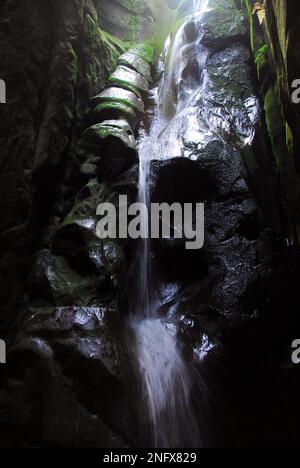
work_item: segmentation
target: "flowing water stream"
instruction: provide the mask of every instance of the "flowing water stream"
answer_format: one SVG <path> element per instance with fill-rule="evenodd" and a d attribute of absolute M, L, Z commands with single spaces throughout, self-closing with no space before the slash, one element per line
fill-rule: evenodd
<path fill-rule="evenodd" d="M 151 241 L 146 239 L 141 242 L 138 263 L 138 295 L 130 323 L 136 340 L 136 355 L 142 398 L 141 406 L 143 424 L 148 426 L 147 431 L 154 447 L 165 448 L 188 447 L 201 447 L 202 443 L 191 399 L 192 386 L 196 384 L 184 359 L 174 330 L 168 321 L 168 315 L 163 319 L 158 313 L 159 305 L 153 291 L 152 278 L 156 273 L 151 271 Z M 151 160 L 159 160 L 180 155 L 176 137 L 166 130 L 199 92 L 207 54 L 201 45 L 201 13 L 206 8 L 207 0 L 193 0 L 193 15 L 181 27 L 174 38 L 167 41 L 165 51 L 165 70 L 159 86 L 152 93 L 156 103 L 154 117 L 149 133 L 142 134 L 139 143 L 140 170 L 139 189 L 139 202 L 149 205 L 150 201 L 148 178 Z M 146 233 L 148 228 L 148 218 L 144 218 L 143 222 Z M 193 78 L 188 72 L 191 63 L 193 67 Z"/>

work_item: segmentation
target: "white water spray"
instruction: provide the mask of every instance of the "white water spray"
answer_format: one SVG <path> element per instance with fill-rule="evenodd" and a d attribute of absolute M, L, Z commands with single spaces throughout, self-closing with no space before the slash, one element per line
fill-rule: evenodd
<path fill-rule="evenodd" d="M 191 401 L 191 392 L 193 384 L 190 370 L 185 362 L 176 339 L 176 334 L 169 325 L 167 319 L 162 319 L 158 317 L 156 304 L 152 297 L 151 286 L 150 252 L 151 246 L 149 240 L 142 240 L 139 256 L 139 269 L 138 280 L 139 296 L 136 309 L 132 321 L 132 328 L 136 341 L 136 351 L 143 396 L 141 405 L 142 411 L 146 407 L 146 415 L 149 422 L 148 433 L 150 432 L 153 445 L 159 448 L 202 447 L 198 428 Z M 181 93 L 176 84 L 181 82 L 184 69 L 186 63 L 184 56 L 191 46 L 186 37 L 186 22 L 177 33 L 173 41 L 168 41 L 167 45 L 168 51 L 164 75 L 159 89 L 155 91 L 156 101 L 156 112 L 149 135 L 141 135 L 139 146 L 140 166 L 139 193 L 139 201 L 149 205 L 149 196 L 148 177 L 151 160 L 156 159 L 164 159 L 173 155 L 180 156 L 180 149 L 177 144 L 177 140 L 170 138 L 169 132 L 164 132 L 168 125 L 192 98 L 200 84 L 196 82 L 185 87 L 186 94 Z M 195 30 L 196 37 L 194 44 L 197 63 L 199 67 L 203 66 L 203 57 L 199 45 L 201 40 L 200 29 Z M 193 18 L 198 17 L 207 4 L 207 0 L 194 0 L 194 11 Z M 195 28 L 199 27 L 195 19 Z M 145 218 L 144 223 L 149 223 Z"/>

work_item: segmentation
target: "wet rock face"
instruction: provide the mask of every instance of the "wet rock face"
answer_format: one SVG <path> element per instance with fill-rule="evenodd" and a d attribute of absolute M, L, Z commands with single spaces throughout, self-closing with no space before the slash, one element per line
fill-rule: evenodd
<path fill-rule="evenodd" d="M 165 151 L 165 141 L 172 142 L 168 146 L 169 154 L 164 154 L 165 160 L 152 161 L 150 182 L 153 201 L 159 202 L 205 203 L 205 244 L 203 250 L 192 254 L 184 249 L 184 242 L 163 240 L 154 243 L 154 253 L 163 284 L 170 282 L 178 287 L 169 302 L 179 322 L 178 328 L 183 330 L 185 344 L 190 338 L 195 350 L 199 343 L 199 335 L 194 331 L 197 326 L 210 336 L 221 336 L 228 326 L 232 330 L 240 323 L 251 321 L 255 314 L 264 312 L 260 305 L 265 293 L 264 285 L 267 280 L 271 263 L 272 236 L 280 232 L 281 221 L 272 170 L 272 161 L 263 124 L 263 116 L 257 92 L 250 51 L 246 46 L 247 34 L 242 13 L 237 8 L 235 2 L 222 2 L 211 0 L 208 6 L 212 9 L 203 15 L 203 38 L 206 48 L 207 58 L 200 88 L 194 99 L 181 102 L 181 111 L 161 135 L 161 151 Z M 177 268 L 173 261 L 174 257 L 178 259 Z"/>
<path fill-rule="evenodd" d="M 1 1 L 1 48 L 0 75 L 7 83 L 7 104 L 1 106 L 1 140 L 0 157 L 1 173 L 0 196 L 1 211 L 0 232 L 7 232 L 1 238 L 0 281 L 3 285 L 1 292 L 0 329 L 5 331 L 27 301 L 26 284 L 31 257 L 43 229 L 53 214 L 51 210 L 59 190 L 58 185 L 63 177 L 64 169 L 73 145 L 80 134 L 84 119 L 89 107 L 90 98 L 104 89 L 108 77 L 115 65 L 119 52 L 108 41 L 104 41 L 98 26 L 96 10 L 92 1 L 55 2 L 51 0 L 44 2 L 43 7 L 36 1 L 21 2 L 13 1 Z M 57 203 L 55 215 L 67 209 L 61 203 Z M 62 198 L 71 189 L 65 185 L 62 189 Z"/>
<path fill-rule="evenodd" d="M 131 438 L 128 398 L 125 388 L 117 350 L 120 345 L 121 320 L 118 299 L 124 292 L 130 269 L 130 241 L 101 240 L 95 232 L 98 221 L 97 205 L 107 202 L 117 205 L 119 195 L 127 195 L 129 203 L 136 201 L 138 180 L 138 158 L 134 129 L 144 113 L 144 102 L 140 93 L 148 89 L 154 50 L 149 46 L 137 45 L 126 57 L 126 65 L 118 65 L 117 70 L 125 70 L 121 81 L 103 90 L 102 84 L 96 91 L 94 98 L 87 102 L 85 112 L 90 111 L 87 119 L 83 118 L 73 129 L 75 133 L 69 153 L 62 164 L 60 153 L 42 152 L 35 162 L 35 187 L 37 200 L 45 215 L 44 225 L 38 243 L 32 249 L 26 281 L 26 303 L 20 307 L 19 320 L 13 330 L 6 374 L 1 381 L 0 408 L 1 444 L 43 447 L 47 446 L 94 447 L 123 447 Z M 51 184 L 54 184 L 47 209 L 42 204 Z M 89 120 L 96 122 L 79 134 L 79 130 Z M 30 223 L 40 221 L 38 206 Z M 56 181 L 54 168 L 60 168 L 60 178 Z M 131 83 L 133 90 L 127 89 Z M 2 425 L 6 431 L 2 435 Z"/>
<path fill-rule="evenodd" d="M 127 54 L 123 42 L 109 35 L 109 28 L 103 30 L 106 6 L 113 21 L 116 2 L 85 1 L 56 2 L 49 0 L 42 8 L 34 1 L 25 2 L 5 1 L 1 3 L 2 39 L 0 78 L 7 80 L 8 104 L 1 107 L 3 126 L 0 154 L 1 176 L 0 201 L 2 213 L 0 232 L 13 228 L 1 237 L 0 288 L 0 337 L 7 333 L 10 351 L 7 366 L 0 376 L 0 445 L 30 447 L 124 447 L 130 440 L 128 400 L 116 349 L 121 340 L 119 330 L 121 321 L 117 298 L 123 294 L 130 269 L 131 247 L 126 242 L 102 241 L 96 236 L 97 206 L 102 202 L 117 203 L 119 194 L 128 195 L 129 202 L 135 201 L 137 196 L 138 162 L 134 131 L 144 112 L 144 98 L 148 90 L 154 53 L 150 46 L 136 44 Z M 150 38 L 153 32 L 153 14 L 144 1 L 138 2 L 142 7 L 133 11 L 131 2 L 119 1 L 128 14 L 117 18 L 117 26 L 127 40 Z M 139 13 L 147 24 L 138 28 L 134 21 Z"/>
<path fill-rule="evenodd" d="M 226 0 L 226 3 L 222 0 L 210 0 L 208 4 L 208 8 L 212 8 L 212 10 L 204 15 L 203 20 L 203 28 L 204 32 L 203 41 L 207 46 L 222 50 L 226 45 L 235 41 L 237 42 L 246 41 L 246 26 L 241 11 L 238 9 L 234 0 Z"/>
<path fill-rule="evenodd" d="M 112 318 L 114 311 L 105 307 L 64 307 L 58 308 L 45 307 L 30 309 L 22 325 L 22 329 L 10 351 L 9 362 L 0 394 L 0 407 L 5 410 L 1 412 L 1 446 L 44 447 L 117 447 L 126 445 L 123 437 L 116 433 L 128 435 L 130 431 L 126 422 L 126 410 L 123 384 L 117 376 L 115 352 L 112 346 L 108 323 Z"/>

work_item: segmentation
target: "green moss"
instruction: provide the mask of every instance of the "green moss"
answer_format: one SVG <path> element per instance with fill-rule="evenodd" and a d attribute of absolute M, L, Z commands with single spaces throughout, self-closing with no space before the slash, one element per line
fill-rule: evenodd
<path fill-rule="evenodd" d="M 75 51 L 72 46 L 71 46 L 69 50 L 70 55 L 69 66 L 70 75 L 71 79 L 73 82 L 77 82 L 78 74 L 78 58 Z"/>
<path fill-rule="evenodd" d="M 277 165 L 279 166 L 280 164 L 281 155 L 287 150 L 284 147 L 284 143 L 285 139 L 283 133 L 283 127 L 284 129 L 283 121 L 281 115 L 281 107 L 280 103 L 279 92 L 277 88 L 270 87 L 267 92 L 265 97 L 264 104 L 266 119 L 267 127 Z"/>
<path fill-rule="evenodd" d="M 154 56 L 155 56 L 153 47 L 150 43 L 144 42 L 146 43 L 136 45 L 131 51 L 140 57 L 144 60 L 144 61 L 150 65 L 152 65 L 154 60 Z"/>
<path fill-rule="evenodd" d="M 114 113 L 118 113 L 125 116 L 125 118 L 131 119 L 135 119 L 136 117 L 135 113 L 132 107 L 131 107 L 124 103 L 120 102 L 116 102 L 110 101 L 112 102 L 105 102 L 101 103 L 95 108 L 95 112 L 98 113 L 111 112 L 111 113 L 113 117 Z M 104 134 L 106 130 L 103 130 Z"/>
<path fill-rule="evenodd" d="M 125 53 L 128 49 L 129 46 L 128 43 L 123 42 L 122 40 L 114 36 L 103 30 L 100 30 L 101 32 L 103 42 L 105 42 L 109 47 L 113 47 L 116 52 L 117 50 L 117 53 L 121 54 Z"/>
<path fill-rule="evenodd" d="M 255 54 L 255 62 L 257 70 L 258 79 L 260 79 L 263 68 L 267 67 L 268 65 L 268 46 L 267 44 L 263 44 L 258 50 Z"/>
<path fill-rule="evenodd" d="M 86 18 L 88 25 L 88 35 L 91 41 L 102 39 L 101 32 L 101 31 L 98 24 L 97 18 L 92 16 L 88 14 L 86 17 Z"/>
<path fill-rule="evenodd" d="M 128 26 L 129 36 L 128 36 L 130 41 L 136 41 L 136 37 L 137 38 L 140 25 L 140 21 L 138 15 L 130 15 L 129 18 Z"/>
<path fill-rule="evenodd" d="M 281 96 L 283 83 L 285 82 L 285 75 L 284 67 L 280 60 L 276 60 L 276 77 L 271 70 L 275 69 L 275 63 L 271 64 L 272 58 L 277 57 L 278 49 L 277 44 L 272 43 L 272 37 L 268 28 L 268 21 L 264 22 L 264 26 L 260 27 L 252 14 L 253 1 L 249 0 L 242 0 L 249 19 L 251 44 L 257 70 L 257 74 L 264 97 L 264 106 L 267 128 L 277 169 L 281 182 L 284 203 L 287 207 L 287 214 L 290 219 L 290 224 L 293 229 L 295 238 L 300 242 L 300 207 L 299 203 L 300 195 L 300 179 L 294 165 L 294 140 L 292 132 L 289 126 L 286 122 L 282 110 L 282 100 Z M 283 24 L 278 25 L 280 37 Z M 266 72 L 263 78 L 262 73 L 263 68 Z M 268 85 L 271 80 L 275 85 Z M 286 92 L 287 96 L 289 92 L 287 88 Z M 281 94 L 279 90 L 281 86 Z M 266 37 L 268 44 L 266 44 Z M 262 79 L 269 78 L 269 80 Z"/>
<path fill-rule="evenodd" d="M 273 152 L 281 179 L 284 193 L 287 203 L 290 219 L 293 226 L 299 242 L 300 242 L 300 207 L 299 203 L 300 197 L 300 180 L 295 168 L 293 158 L 293 137 L 290 127 L 285 122 L 282 115 L 280 97 L 278 85 L 271 87 L 266 94 L 265 101 L 265 110 L 267 126 L 272 146 Z"/>
<path fill-rule="evenodd" d="M 135 111 L 137 110 L 135 106 L 128 100 L 122 98 L 116 97 L 110 96 L 112 97 L 102 97 L 101 100 L 100 104 L 109 103 L 115 103 L 127 106 L 131 108 Z"/>
<path fill-rule="evenodd" d="M 117 56 L 125 52 L 127 48 L 126 44 L 121 40 L 103 30 L 99 28 L 97 16 L 94 17 L 88 14 L 86 18 L 88 26 L 87 30 L 88 32 L 88 36 L 91 41 L 96 42 L 100 41 L 105 44 L 108 50 L 115 56 Z"/>
<path fill-rule="evenodd" d="M 286 144 L 288 149 L 291 155 L 292 154 L 294 153 L 294 139 L 292 131 L 287 122 L 286 125 Z"/>
<path fill-rule="evenodd" d="M 110 77 L 109 80 L 110 83 L 114 85 L 130 91 L 140 96 L 140 91 L 134 84 L 130 83 L 127 81 L 119 79 L 114 77 Z"/>
<path fill-rule="evenodd" d="M 260 50 L 262 48 L 266 45 L 264 36 L 263 27 L 260 27 L 254 16 L 252 15 L 253 5 L 252 1 L 250 0 L 243 0 L 244 6 L 245 9 L 248 17 L 249 22 L 250 34 L 250 38 L 251 48 L 254 55 L 256 57 Z"/>
<path fill-rule="evenodd" d="M 122 4 L 130 10 L 134 12 L 135 12 L 137 7 L 139 6 L 140 2 L 140 0 L 122 0 Z"/>

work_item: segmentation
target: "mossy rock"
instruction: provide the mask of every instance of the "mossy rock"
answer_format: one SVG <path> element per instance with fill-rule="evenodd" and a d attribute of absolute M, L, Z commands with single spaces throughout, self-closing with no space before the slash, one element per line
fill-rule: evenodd
<path fill-rule="evenodd" d="M 128 124 L 121 127 L 111 125 L 107 123 L 97 124 L 91 127 L 84 132 L 80 146 L 80 155 L 83 163 L 85 151 L 88 156 L 85 160 L 89 159 L 92 152 L 102 158 L 98 165 L 98 176 L 101 181 L 110 183 L 115 178 L 138 162 L 138 156 L 135 139 L 132 131 Z"/>
<path fill-rule="evenodd" d="M 125 119 L 115 119 L 104 121 L 101 123 L 102 127 L 115 127 L 121 129 L 127 133 L 129 135 L 133 136 L 133 132 L 132 129 L 129 124 Z"/>
<path fill-rule="evenodd" d="M 123 88 L 138 94 L 143 93 L 147 93 L 149 89 L 149 84 L 147 80 L 141 75 L 135 71 L 127 67 L 123 66 L 118 66 L 114 73 L 110 76 L 109 81 L 110 84 Z"/>
<path fill-rule="evenodd" d="M 93 281 L 89 276 L 82 276 L 71 267 L 67 259 L 62 256 L 55 256 L 48 250 L 44 250 L 37 253 L 34 259 L 35 267 L 31 275 L 29 283 L 30 289 L 34 295 L 34 299 L 42 299 L 51 304 L 59 306 L 70 306 L 75 304 L 81 306 L 90 306 L 97 305 L 99 293 L 97 291 L 97 281 L 101 282 L 96 276 Z"/>
<path fill-rule="evenodd" d="M 140 57 L 134 53 L 132 53 L 129 49 L 129 51 L 122 55 L 118 60 L 118 65 L 122 65 L 132 69 L 141 75 L 145 78 L 150 82 L 152 81 L 151 70 L 149 65 Z"/>
<path fill-rule="evenodd" d="M 118 102 L 102 102 L 95 108 L 94 113 L 95 121 L 100 122 L 111 119 L 116 120 L 121 119 L 125 119 L 134 129 L 138 120 L 137 116 L 132 107 L 131 107 L 124 103 Z"/>
<path fill-rule="evenodd" d="M 98 95 L 93 98 L 93 102 L 97 103 L 119 103 L 124 104 L 132 108 L 135 112 L 143 114 L 144 112 L 144 104 L 141 98 L 131 91 L 122 89 L 122 88 L 111 87 L 107 89 Z"/>
<path fill-rule="evenodd" d="M 69 214 L 65 218 L 63 224 L 64 225 L 74 221 L 74 219 L 78 219 L 83 220 L 81 223 L 83 229 L 84 229 L 88 232 L 94 232 L 94 226 L 93 221 L 95 217 L 96 211 L 96 207 L 105 200 L 108 195 L 108 189 L 105 183 L 99 183 L 99 181 L 96 177 L 90 180 L 78 193 L 75 198 L 74 205 L 72 209 Z M 99 166 L 101 159 L 99 158 L 97 165 Z"/>
<path fill-rule="evenodd" d="M 102 150 L 105 145 L 106 148 L 106 139 L 116 139 L 120 141 L 124 145 L 128 148 L 135 151 L 136 149 L 136 143 L 133 135 L 129 135 L 127 131 L 123 126 L 123 128 L 114 126 L 111 126 L 106 123 L 102 124 L 101 123 L 93 126 L 89 128 L 83 133 L 82 140 L 83 140 L 91 145 L 97 146 L 100 151 Z"/>
<path fill-rule="evenodd" d="M 209 11 L 205 12 L 203 18 L 203 43 L 209 47 L 217 49 L 222 48 L 227 45 L 232 44 L 238 41 L 242 41 L 243 42 L 247 35 L 247 30 L 244 18 L 240 10 L 238 9 L 234 0 L 209 0 L 208 7 Z"/>
<path fill-rule="evenodd" d="M 120 159 L 129 152 L 131 154 L 130 158 L 137 160 L 136 151 L 136 142 L 132 130 L 127 121 L 125 125 L 125 120 L 121 120 L 124 124 L 121 126 L 111 125 L 106 122 L 103 125 L 100 123 L 88 128 L 83 134 L 76 151 L 76 158 L 81 165 L 90 161 L 96 161 L 97 166 L 103 165 L 103 158 L 109 158 L 110 154 L 116 152 L 116 147 L 119 152 Z M 117 119 L 112 121 L 116 122 Z"/>
<path fill-rule="evenodd" d="M 144 61 L 150 65 L 152 65 L 154 60 L 154 56 L 155 56 L 153 47 L 149 44 L 140 44 L 131 49 L 130 48 L 130 53 L 134 54 L 138 56 L 144 60 Z"/>

